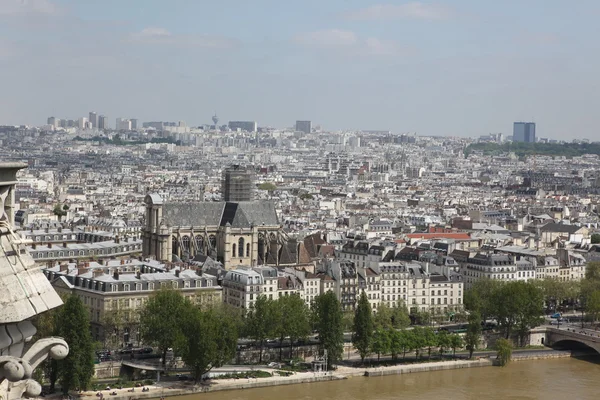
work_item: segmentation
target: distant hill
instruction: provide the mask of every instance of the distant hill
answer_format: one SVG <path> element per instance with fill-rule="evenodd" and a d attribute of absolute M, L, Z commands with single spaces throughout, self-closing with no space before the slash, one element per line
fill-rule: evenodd
<path fill-rule="evenodd" d="M 474 143 L 467 146 L 464 152 L 465 156 L 467 157 L 474 152 L 482 152 L 486 155 L 497 155 L 505 153 L 512 152 L 521 157 L 532 155 L 563 156 L 570 158 L 587 154 L 591 154 L 600 155 L 600 143 L 543 143 L 533 143 L 513 142 L 500 144 L 494 143 Z"/>

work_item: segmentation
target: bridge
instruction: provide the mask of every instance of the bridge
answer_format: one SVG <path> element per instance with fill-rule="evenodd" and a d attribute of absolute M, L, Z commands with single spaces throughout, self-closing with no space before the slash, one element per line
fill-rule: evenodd
<path fill-rule="evenodd" d="M 578 328 L 572 325 L 570 325 L 561 329 L 550 327 L 546 328 L 546 345 L 550 346 L 563 345 L 568 345 L 568 342 L 574 342 L 588 347 L 594 350 L 600 354 L 600 332 L 589 329 L 584 329 Z"/>

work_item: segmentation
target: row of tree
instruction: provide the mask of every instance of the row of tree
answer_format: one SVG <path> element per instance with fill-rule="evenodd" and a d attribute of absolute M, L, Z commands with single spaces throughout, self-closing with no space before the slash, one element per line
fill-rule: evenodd
<path fill-rule="evenodd" d="M 393 310 L 383 305 L 379 307 L 376 314 L 374 314 L 366 294 L 362 292 L 358 301 L 354 316 L 352 342 L 361 357 L 361 363 L 368 355 L 376 353 L 379 361 L 381 355 L 391 354 L 394 361 L 400 353 L 404 358 L 407 352 L 415 351 L 417 358 L 422 354 L 422 349 L 426 348 L 429 359 L 433 349 L 437 349 L 442 356 L 448 349 L 452 349 L 454 355 L 457 349 L 461 348 L 465 345 L 462 337 L 457 334 L 451 334 L 446 331 L 435 332 L 432 328 L 416 326 L 411 329 L 406 329 L 410 323 L 409 312 L 401 300 Z M 471 349 L 475 349 L 480 336 L 476 336 Z M 478 320 L 475 324 L 478 326 L 477 335 L 481 334 L 481 327 Z"/>

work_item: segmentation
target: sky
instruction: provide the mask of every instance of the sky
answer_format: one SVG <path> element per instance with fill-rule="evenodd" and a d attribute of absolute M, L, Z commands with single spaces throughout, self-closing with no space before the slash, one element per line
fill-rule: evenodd
<path fill-rule="evenodd" d="M 415 132 L 420 135 L 476 136 L 499 132 L 511 135 L 513 121 L 536 121 L 538 137 L 600 140 L 599 36 L 600 0 L 441 0 L 437 1 L 297 0 L 0 0 L 0 124 L 45 124 L 47 117 L 75 119 L 92 111 L 107 115 L 112 126 L 117 117 L 136 118 L 142 121 L 184 121 L 191 126 L 208 123 L 215 111 L 223 123 L 232 120 L 256 120 L 260 126 L 291 127 L 297 119 L 307 119 L 327 130 L 355 129 Z"/>

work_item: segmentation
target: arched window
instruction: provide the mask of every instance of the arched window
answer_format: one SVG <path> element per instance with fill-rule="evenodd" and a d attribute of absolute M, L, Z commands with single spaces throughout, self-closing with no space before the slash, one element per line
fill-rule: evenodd
<path fill-rule="evenodd" d="M 232 247 L 232 257 L 236 257 L 236 244 L 233 244 Z"/>
<path fill-rule="evenodd" d="M 190 237 L 188 236 L 183 236 L 182 240 L 182 244 L 183 250 L 189 251 L 190 249 Z"/>
<path fill-rule="evenodd" d="M 239 242 L 239 257 L 244 257 L 244 238 L 240 238 L 238 244 Z"/>
<path fill-rule="evenodd" d="M 210 245 L 212 249 L 216 249 L 217 245 L 217 240 L 215 235 L 210 235 L 209 238 Z"/>
<path fill-rule="evenodd" d="M 203 250 L 203 239 L 201 235 L 196 235 L 194 239 L 195 239 L 196 247 L 198 252 L 202 252 Z"/>
<path fill-rule="evenodd" d="M 246 257 L 250 257 L 250 243 L 247 243 L 246 246 Z"/>

